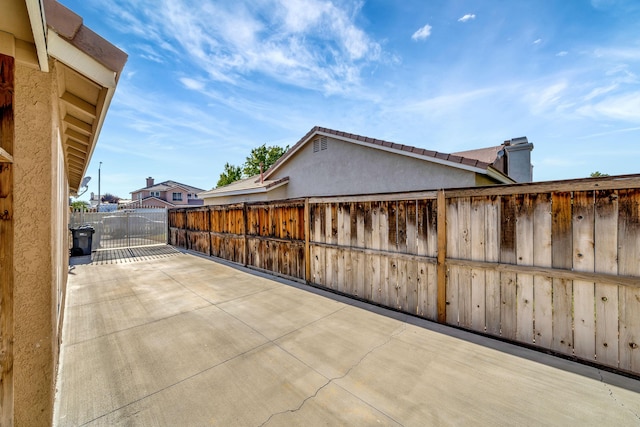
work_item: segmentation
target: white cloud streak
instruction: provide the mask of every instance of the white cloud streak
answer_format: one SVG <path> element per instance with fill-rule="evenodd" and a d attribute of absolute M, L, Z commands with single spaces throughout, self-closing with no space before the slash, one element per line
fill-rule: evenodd
<path fill-rule="evenodd" d="M 431 35 L 432 26 L 428 24 L 426 24 L 415 32 L 412 36 L 411 38 L 415 41 L 423 40 L 427 38 Z"/>
<path fill-rule="evenodd" d="M 173 60 L 177 55 L 189 61 L 215 81 L 239 85 L 256 74 L 264 75 L 283 83 L 330 94 L 349 90 L 360 85 L 360 73 L 364 67 L 381 59 L 382 49 L 379 43 L 373 40 L 353 21 L 361 5 L 341 7 L 332 2 L 320 0 L 262 0 L 258 2 L 194 2 L 187 0 L 141 0 L 134 3 L 121 2 L 119 6 L 112 8 L 117 15 L 113 17 L 121 31 L 131 33 L 149 42 L 162 47 L 163 53 L 151 52 L 141 46 L 144 58 L 161 63 L 163 56 Z M 144 15 L 144 25 L 136 15 Z"/>
<path fill-rule="evenodd" d="M 475 19 L 476 15 L 474 14 L 466 14 L 457 20 L 460 22 L 467 22 L 467 21 Z"/>

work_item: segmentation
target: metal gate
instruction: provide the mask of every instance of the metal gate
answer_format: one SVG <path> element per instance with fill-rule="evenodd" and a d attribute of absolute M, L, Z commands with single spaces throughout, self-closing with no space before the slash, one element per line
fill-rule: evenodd
<path fill-rule="evenodd" d="M 167 209 L 128 209 L 111 212 L 88 212 L 78 211 L 70 214 L 69 228 L 73 228 L 83 225 L 91 225 L 95 230 L 92 242 L 92 250 L 140 246 L 167 243 Z"/>

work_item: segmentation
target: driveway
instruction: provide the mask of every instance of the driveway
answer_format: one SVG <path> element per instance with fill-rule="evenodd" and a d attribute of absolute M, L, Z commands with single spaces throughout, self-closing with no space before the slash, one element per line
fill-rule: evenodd
<path fill-rule="evenodd" d="M 121 263 L 75 265 L 69 279 L 54 424 L 61 426 L 208 426 L 383 425 L 387 426 L 466 425 L 640 425 L 640 381 L 343 298 L 293 282 L 281 280 L 197 256 L 166 250 L 159 258 L 148 256 Z"/>

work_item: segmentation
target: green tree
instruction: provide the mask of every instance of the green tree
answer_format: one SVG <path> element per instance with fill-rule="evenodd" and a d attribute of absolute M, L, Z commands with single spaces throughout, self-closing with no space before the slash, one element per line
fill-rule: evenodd
<path fill-rule="evenodd" d="M 591 179 L 592 178 L 601 177 L 607 177 L 610 175 L 605 173 L 599 173 L 601 172 L 597 171 L 590 174 Z"/>
<path fill-rule="evenodd" d="M 121 198 L 112 194 L 108 193 L 105 193 L 101 198 L 101 202 L 104 203 L 118 203 Z"/>
<path fill-rule="evenodd" d="M 283 148 L 279 146 L 267 146 L 264 143 L 262 146 L 252 149 L 250 155 L 247 157 L 243 167 L 243 174 L 247 177 L 259 174 L 260 172 L 260 163 L 263 163 L 263 170 L 266 171 L 271 166 L 288 150 L 289 146 Z"/>
<path fill-rule="evenodd" d="M 217 183 L 217 187 L 221 187 L 232 183 L 242 178 L 242 170 L 240 166 L 236 166 L 226 163 L 224 166 L 224 171 L 220 175 L 219 179 Z"/>
<path fill-rule="evenodd" d="M 89 205 L 86 201 L 78 200 L 71 202 L 71 206 L 72 210 L 77 211 L 83 211 L 88 209 Z"/>

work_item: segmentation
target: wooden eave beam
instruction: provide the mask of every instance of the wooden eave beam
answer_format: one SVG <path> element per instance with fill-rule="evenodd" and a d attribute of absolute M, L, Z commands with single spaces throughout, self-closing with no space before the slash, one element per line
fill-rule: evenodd
<path fill-rule="evenodd" d="M 88 145 L 77 142 L 71 139 L 69 139 L 66 143 L 68 146 L 86 154 L 88 151 Z"/>
<path fill-rule="evenodd" d="M 69 114 L 66 114 L 63 120 L 68 126 L 73 127 L 73 129 L 88 136 L 92 134 L 93 128 L 91 124 L 87 123 L 82 120 L 75 117 Z"/>
<path fill-rule="evenodd" d="M 88 146 L 90 143 L 90 137 L 74 130 L 69 128 L 65 131 L 65 135 L 72 139 Z"/>
<path fill-rule="evenodd" d="M 95 119 L 97 117 L 96 106 L 74 95 L 69 92 L 65 91 L 60 98 L 64 102 L 68 105 L 77 108 L 81 110 L 90 116 Z"/>

